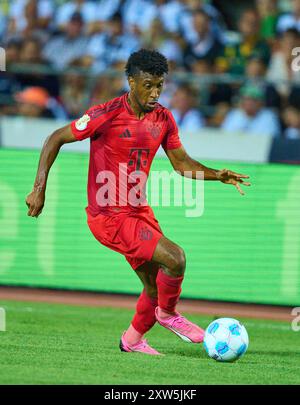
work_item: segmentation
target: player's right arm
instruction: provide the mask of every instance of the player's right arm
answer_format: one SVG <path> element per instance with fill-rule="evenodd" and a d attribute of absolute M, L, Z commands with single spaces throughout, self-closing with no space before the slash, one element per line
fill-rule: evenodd
<path fill-rule="evenodd" d="M 104 104 L 93 106 L 79 119 L 72 122 L 68 125 L 55 131 L 51 136 L 47 138 L 42 149 L 37 173 L 32 192 L 27 196 L 26 201 L 28 208 L 28 216 L 37 217 L 41 214 L 45 200 L 45 193 L 47 180 L 50 169 L 57 156 L 62 145 L 69 143 L 86 139 L 92 137 L 96 134 L 99 135 L 104 132 L 109 125 L 111 120 L 118 111 L 122 108 L 122 104 L 120 98 L 116 98 Z"/>
<path fill-rule="evenodd" d="M 41 152 L 40 157 L 37 173 L 32 192 L 28 195 L 26 199 L 26 203 L 28 207 L 28 216 L 34 217 L 38 217 L 41 213 L 44 206 L 45 198 L 45 194 L 48 175 L 51 167 L 55 160 L 62 145 L 73 142 L 77 141 L 77 139 L 72 132 L 71 125 L 68 125 L 57 130 L 51 135 L 47 138 L 44 144 Z"/>

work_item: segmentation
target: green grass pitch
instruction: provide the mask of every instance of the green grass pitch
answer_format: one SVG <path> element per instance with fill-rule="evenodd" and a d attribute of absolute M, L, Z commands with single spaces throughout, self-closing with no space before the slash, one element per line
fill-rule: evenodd
<path fill-rule="evenodd" d="M 156 324 L 148 336 L 149 342 L 166 356 L 154 357 L 133 353 L 121 353 L 118 347 L 120 335 L 130 321 L 134 311 L 121 309 L 84 307 L 52 304 L 5 301 L 0 304 L 6 311 L 6 332 L 0 332 L 0 384 L 145 384 L 149 385 L 176 384 L 300 384 L 300 348 L 299 344 L 300 332 L 293 332 L 289 324 L 281 322 L 247 319 L 240 319 L 245 325 L 249 333 L 250 345 L 247 354 L 235 363 L 219 363 L 208 358 L 202 346 L 185 343 L 173 334 Z M 213 316 L 190 316 L 190 319 L 205 327 L 212 321 Z"/>

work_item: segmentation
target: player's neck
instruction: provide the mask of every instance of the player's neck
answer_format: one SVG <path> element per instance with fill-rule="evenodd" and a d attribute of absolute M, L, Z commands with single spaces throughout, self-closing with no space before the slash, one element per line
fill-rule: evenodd
<path fill-rule="evenodd" d="M 137 119 L 141 119 L 144 117 L 145 113 L 142 109 L 137 101 L 133 95 L 129 92 L 127 101 L 135 115 L 139 118 Z"/>

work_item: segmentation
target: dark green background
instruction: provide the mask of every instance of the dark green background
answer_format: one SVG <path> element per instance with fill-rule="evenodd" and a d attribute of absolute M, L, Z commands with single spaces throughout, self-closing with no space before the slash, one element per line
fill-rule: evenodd
<path fill-rule="evenodd" d="M 203 162 L 208 165 L 217 168 L 225 167 L 250 174 L 253 187 L 245 189 L 246 195 L 241 197 L 234 187 L 214 182 L 205 182 L 205 211 L 201 217 L 189 218 L 185 216 L 186 207 L 153 207 L 154 211 L 166 236 L 183 247 L 187 258 L 187 267 L 182 296 L 187 297 L 234 301 L 297 305 L 300 301 L 300 169 L 298 166 L 234 164 L 219 162 Z M 141 285 L 130 266 L 122 256 L 104 247 L 95 240 L 87 227 L 85 214 L 88 155 L 77 153 L 61 153 L 52 169 L 48 185 L 46 205 L 42 214 L 37 220 L 26 216 L 25 197 L 32 188 L 39 156 L 38 151 L 0 150 L 0 284 L 22 285 L 133 293 L 140 292 Z M 169 161 L 161 158 L 154 161 L 152 169 L 161 170 L 172 170 Z"/>

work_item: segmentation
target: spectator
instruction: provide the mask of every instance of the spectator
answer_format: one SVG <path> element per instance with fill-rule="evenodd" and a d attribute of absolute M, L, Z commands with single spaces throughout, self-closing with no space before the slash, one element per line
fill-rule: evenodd
<path fill-rule="evenodd" d="M 102 104 L 108 100 L 119 96 L 125 92 L 129 90 L 127 81 L 124 78 L 124 70 L 125 66 L 124 62 L 118 62 L 112 65 L 112 67 L 114 70 L 114 75 L 101 75 L 93 87 L 90 98 L 90 105 Z"/>
<path fill-rule="evenodd" d="M 249 58 L 246 64 L 245 72 L 248 80 L 257 81 L 262 81 L 264 78 L 266 73 L 266 69 L 267 67 L 263 59 L 254 56 L 254 57 Z"/>
<path fill-rule="evenodd" d="M 102 74 L 103 75 L 99 76 L 94 85 L 91 92 L 90 101 L 90 105 L 96 105 L 104 103 L 109 99 L 111 98 L 110 85 L 110 78 L 108 75 Z"/>
<path fill-rule="evenodd" d="M 139 40 L 135 35 L 125 32 L 122 23 L 121 15 L 117 12 L 109 22 L 108 29 L 106 32 L 93 35 L 89 42 L 86 52 L 85 63 L 86 66 L 92 66 L 93 70 L 98 73 L 101 72 L 113 64 L 119 61 L 126 61 L 132 52 L 136 51 L 140 46 Z"/>
<path fill-rule="evenodd" d="M 155 4 L 148 0 L 125 0 L 122 9 L 122 15 L 124 26 L 125 31 L 131 31 L 132 33 L 139 34 L 149 29 L 154 18 L 156 17 L 157 11 Z"/>
<path fill-rule="evenodd" d="M 101 32 L 105 30 L 108 22 L 116 13 L 118 13 L 121 7 L 122 1 L 120 0 L 99 0 L 96 4 L 96 17 L 97 15 L 96 21 L 92 24 L 91 24 L 89 32 L 92 33 Z"/>
<path fill-rule="evenodd" d="M 38 31 L 41 36 L 46 37 L 45 32 L 48 28 L 53 14 L 53 0 L 13 0 L 10 9 L 9 16 L 10 20 L 9 29 L 10 34 L 13 38 L 14 35 L 25 37 L 24 36 L 31 36 L 34 32 Z"/>
<path fill-rule="evenodd" d="M 6 63 L 7 67 L 11 65 L 12 64 L 18 63 L 20 60 L 20 54 L 22 47 L 22 42 L 18 40 L 11 40 L 7 45 L 5 48 L 6 58 Z"/>
<path fill-rule="evenodd" d="M 8 43 L 5 49 L 6 53 L 6 70 L 5 74 L 0 74 L 0 108 L 2 113 L 10 112 L 10 106 L 14 104 L 13 94 L 20 90 L 21 88 L 20 84 L 17 80 L 15 76 L 11 71 L 11 66 L 19 61 L 19 56 L 21 47 L 21 43 L 18 41 L 12 41 Z"/>
<path fill-rule="evenodd" d="M 122 1 L 120 0 L 98 0 L 97 5 L 98 8 L 97 13 L 97 19 L 104 20 L 102 21 L 107 21 L 111 19 L 113 15 L 115 15 L 119 10 L 121 6 Z"/>
<path fill-rule="evenodd" d="M 38 87 L 30 87 L 23 91 L 15 94 L 15 98 L 17 102 L 17 115 L 34 118 L 43 117 L 48 117 L 53 118 L 53 116 L 47 107 L 50 97 L 48 93 L 45 89 Z"/>
<path fill-rule="evenodd" d="M 110 66 L 114 70 L 114 74 L 110 77 L 110 86 L 111 97 L 109 98 L 112 98 L 120 96 L 126 92 L 130 91 L 129 87 L 128 82 L 124 76 L 124 72 L 126 64 L 126 61 L 117 61 Z"/>
<path fill-rule="evenodd" d="M 156 16 L 161 22 L 164 28 L 167 32 L 177 34 L 180 30 L 180 20 L 183 12 L 185 8 L 181 1 L 175 0 L 155 0 L 156 8 Z"/>
<path fill-rule="evenodd" d="M 287 29 L 282 35 L 280 39 L 278 51 L 274 52 L 272 56 L 269 68 L 266 76 L 269 81 L 274 85 L 276 89 L 282 97 L 286 100 L 289 98 L 293 87 L 300 86 L 300 72 L 292 70 L 292 61 L 294 57 L 292 54 L 292 49 L 300 45 L 300 36 L 299 32 L 295 29 Z"/>
<path fill-rule="evenodd" d="M 101 103 L 127 90 L 126 81 L 120 77 L 110 74 L 106 69 L 119 70 L 130 54 L 142 46 L 156 48 L 167 57 L 171 74 L 167 77 L 161 102 L 169 108 L 178 103 L 178 119 L 181 125 L 199 120 L 199 114 L 203 125 L 203 114 L 211 117 L 209 123 L 217 127 L 232 104 L 235 95 L 241 85 L 260 87 L 264 95 L 264 101 L 261 110 L 271 107 L 280 109 L 287 105 L 300 105 L 300 72 L 293 72 L 291 68 L 291 49 L 300 45 L 299 37 L 295 29 L 283 29 L 284 34 L 278 43 L 273 40 L 277 20 L 286 21 L 287 17 L 297 25 L 299 0 L 293 0 L 293 13 L 278 18 L 278 0 L 255 0 L 256 9 L 244 10 L 238 24 L 239 32 L 225 32 L 223 18 L 210 0 L 14 0 L 5 0 L 6 9 L 0 6 L 0 34 L 6 29 L 4 36 L 8 66 L 18 62 L 25 72 L 14 74 L 12 69 L 0 78 L 0 91 L 9 104 L 10 96 L 28 86 L 41 87 L 48 91 L 52 105 L 62 98 L 70 117 L 78 116 L 89 102 Z M 201 80 L 193 76 L 197 83 L 197 102 L 203 106 L 202 114 L 195 107 L 195 96 L 179 89 L 177 79 L 186 71 L 199 75 Z M 78 72 L 62 76 L 63 82 L 59 82 L 59 73 L 71 66 L 86 67 L 88 72 L 93 72 L 101 75 L 93 87 Z M 214 80 L 214 74 L 227 73 L 246 76 L 238 76 L 235 83 L 225 75 Z M 52 67 L 56 70 L 58 75 L 46 74 L 42 75 L 41 71 Z M 1 12 L 11 18 L 7 30 Z M 270 67 L 270 45 L 275 45 Z M 9 38 L 21 39 L 23 45 L 10 41 Z M 265 83 L 266 71 L 270 82 Z M 55 15 L 53 5 L 58 5 Z M 221 11 L 221 4 L 214 2 Z M 185 105 L 191 105 L 185 113 Z M 62 33 L 55 28 L 62 28 Z M 175 116 L 177 108 L 173 107 Z M 57 110 L 53 115 L 58 116 Z"/>
<path fill-rule="evenodd" d="M 71 18 L 67 24 L 65 33 L 56 37 L 53 37 L 46 45 L 43 51 L 43 56 L 49 61 L 50 61 L 55 68 L 61 71 L 69 66 L 76 63 L 80 64 L 81 60 L 85 53 L 88 42 L 87 37 L 83 35 L 83 29 L 84 23 L 81 14 L 76 12 L 71 17 Z"/>
<path fill-rule="evenodd" d="M 22 65 L 23 68 L 27 68 L 27 72 L 21 73 L 16 73 L 16 78 L 23 88 L 29 86 L 43 87 L 48 91 L 51 96 L 57 97 L 59 94 L 59 81 L 57 76 L 47 72 L 47 69 L 51 69 L 51 65 L 48 61 L 43 58 L 42 53 L 41 44 L 39 40 L 34 38 L 31 38 L 24 41 L 20 52 L 20 56 L 19 61 Z"/>
<path fill-rule="evenodd" d="M 227 44 L 224 49 L 222 56 L 218 58 L 217 63 L 218 72 L 228 72 L 232 74 L 244 75 L 246 63 L 249 58 L 255 56 L 262 59 L 267 66 L 270 58 L 270 50 L 268 45 L 265 41 L 260 39 L 259 33 L 260 27 L 259 16 L 255 9 L 250 9 L 243 12 L 239 22 L 239 30 L 241 38 L 237 43 L 231 44 Z"/>
<path fill-rule="evenodd" d="M 156 49 L 160 52 L 167 58 L 169 62 L 175 62 L 176 65 L 183 65 L 183 53 L 179 43 L 170 34 L 166 32 L 160 19 L 156 18 L 152 22 L 151 26 L 149 30 L 145 32 L 142 38 L 143 42 L 143 46 L 146 48 L 152 48 Z"/>
<path fill-rule="evenodd" d="M 281 108 L 282 102 L 280 95 L 273 84 L 265 81 L 267 67 L 263 60 L 256 57 L 254 57 L 249 59 L 246 65 L 246 81 L 250 84 L 259 85 L 263 91 L 264 95 L 265 103 L 266 107 L 271 107 L 279 109 Z"/>
<path fill-rule="evenodd" d="M 15 41 L 10 41 L 7 45 L 5 49 L 5 54 L 6 70 L 5 74 L 0 75 L 0 82 L 1 94 L 5 94 L 9 96 L 11 95 L 13 90 L 21 86 L 17 83 L 15 75 L 11 71 L 11 66 L 19 62 L 20 60 L 20 51 L 22 45 L 20 41 L 13 40 Z"/>
<path fill-rule="evenodd" d="M 32 86 L 27 88 L 24 90 L 15 94 L 15 99 L 17 102 L 17 115 L 35 118 L 40 117 L 49 118 L 53 118 L 65 120 L 68 118 L 63 108 L 59 102 L 55 99 L 50 96 L 46 89 L 39 87 Z"/>
<path fill-rule="evenodd" d="M 88 95 L 86 79 L 84 76 L 77 73 L 70 73 L 65 76 L 62 85 L 61 100 L 66 111 L 69 119 L 74 119 L 79 116 L 87 109 L 88 105 Z"/>
<path fill-rule="evenodd" d="M 212 114 L 209 116 L 208 121 L 208 125 L 209 127 L 220 128 L 226 116 L 230 110 L 230 105 L 226 102 L 219 102 L 215 107 Z"/>
<path fill-rule="evenodd" d="M 200 88 L 201 94 L 206 93 L 206 95 L 202 102 L 204 104 L 210 107 L 214 107 L 218 109 L 218 105 L 221 104 L 220 110 L 224 111 L 223 105 L 230 105 L 235 91 L 235 86 L 229 83 L 216 81 L 213 76 L 215 72 L 215 65 L 210 61 L 198 61 L 198 73 L 210 75 L 210 81 L 202 83 Z M 191 71 L 196 72 L 194 64 Z M 202 65 L 202 69 L 206 69 L 201 72 L 201 63 Z"/>
<path fill-rule="evenodd" d="M 199 59 L 196 59 L 191 66 L 191 69 L 192 73 L 200 75 L 208 75 L 213 73 L 213 64 L 207 59 L 203 58 Z"/>
<path fill-rule="evenodd" d="M 201 113 L 195 107 L 195 95 L 193 89 L 189 86 L 185 85 L 181 85 L 175 92 L 171 101 L 171 111 L 178 126 L 182 131 L 188 131 L 186 132 L 196 131 L 200 130 L 205 124 L 204 120 Z"/>
<path fill-rule="evenodd" d="M 232 110 L 227 114 L 223 123 L 222 124 L 222 129 L 228 131 L 232 132 L 236 131 L 243 132 L 246 134 L 252 134 L 278 136 L 280 133 L 280 126 L 279 121 L 275 113 L 271 110 L 264 107 L 264 97 L 263 92 L 259 87 L 251 86 L 246 86 L 242 88 L 240 93 L 241 97 L 240 107 Z"/>
<path fill-rule="evenodd" d="M 180 29 L 183 33 L 184 38 L 188 43 L 192 43 L 197 41 L 198 36 L 197 32 L 193 27 L 193 17 L 195 13 L 199 10 L 203 10 L 209 17 L 211 22 L 211 28 L 216 38 L 223 42 L 223 32 L 225 29 L 221 16 L 217 9 L 206 1 L 200 0 L 181 0 L 180 2 L 183 7 L 180 11 L 179 22 Z"/>
<path fill-rule="evenodd" d="M 91 1 L 79 0 L 75 0 L 71 1 L 68 1 L 64 3 L 59 7 L 56 14 L 55 23 L 56 27 L 63 31 L 66 31 L 70 20 L 74 13 L 80 13 L 85 27 L 88 29 L 88 27 L 93 25 L 97 18 L 97 13 L 98 11 L 95 3 Z"/>
<path fill-rule="evenodd" d="M 190 68 L 193 63 L 198 59 L 206 59 L 214 62 L 216 58 L 220 55 L 223 49 L 223 46 L 214 33 L 212 29 L 210 18 L 203 10 L 199 9 L 194 13 L 193 20 L 193 26 L 196 33 L 197 34 L 189 44 L 185 53 L 185 61 L 186 65 Z"/>
<path fill-rule="evenodd" d="M 292 106 L 287 106 L 284 111 L 283 116 L 284 126 L 285 124 L 286 129 L 284 130 L 284 134 L 285 138 L 290 139 L 300 139 L 300 109 L 298 105 L 298 107 Z"/>
<path fill-rule="evenodd" d="M 196 74 L 201 76 L 201 80 L 197 86 L 201 99 L 201 104 L 208 106 L 208 111 L 213 105 L 214 107 L 221 103 L 230 104 L 234 91 L 231 85 L 228 83 L 217 82 L 214 76 L 214 65 L 211 60 L 203 59 L 197 59 L 191 66 L 191 71 Z"/>
<path fill-rule="evenodd" d="M 261 38 L 267 40 L 272 45 L 276 37 L 276 29 L 280 13 L 278 7 L 278 0 L 256 0 L 256 5 L 260 18 L 260 34 Z"/>
<path fill-rule="evenodd" d="M 2 41 L 2 39 L 6 30 L 7 21 L 3 13 L 2 12 L 1 8 L 0 11 L 0 41 Z"/>
<path fill-rule="evenodd" d="M 278 33 L 282 33 L 290 29 L 296 29 L 299 33 L 300 31 L 300 0 L 291 0 L 292 6 L 292 13 L 286 14 L 280 17 L 278 21 L 277 28 Z"/>

